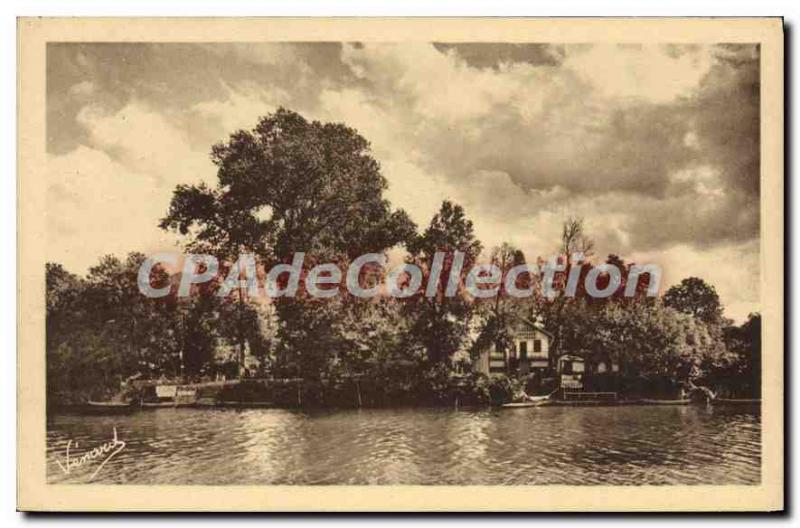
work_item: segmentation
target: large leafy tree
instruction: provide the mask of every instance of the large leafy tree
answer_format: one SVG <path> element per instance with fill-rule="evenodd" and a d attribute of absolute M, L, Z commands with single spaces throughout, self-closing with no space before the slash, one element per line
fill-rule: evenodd
<path fill-rule="evenodd" d="M 228 140 L 212 147 L 212 160 L 218 168 L 218 182 L 216 187 L 181 185 L 176 189 L 168 214 L 162 221 L 162 227 L 192 235 L 193 242 L 215 250 L 240 251 L 244 248 L 281 261 L 289 261 L 296 250 L 312 254 L 334 252 L 354 257 L 364 253 L 381 251 L 407 239 L 415 228 L 404 211 L 392 211 L 389 202 L 383 198 L 387 183 L 369 149 L 369 143 L 353 129 L 342 124 L 308 121 L 299 114 L 285 109 L 279 109 L 274 113 L 261 118 L 254 129 L 236 131 Z"/>
<path fill-rule="evenodd" d="M 696 336 L 687 335 L 696 330 L 690 319 L 670 309 L 657 304 L 637 303 L 633 304 L 609 303 L 596 313 L 596 330 L 585 335 L 591 349 L 608 352 L 612 359 L 620 363 L 624 374 L 652 379 L 665 378 L 676 379 L 688 377 L 694 360 L 697 356 L 690 347 L 704 345 L 705 341 Z"/>
<path fill-rule="evenodd" d="M 739 326 L 731 325 L 725 327 L 723 332 L 726 344 L 732 356 L 732 360 L 713 371 L 714 381 L 722 385 L 732 394 L 756 398 L 760 397 L 761 387 L 761 315 L 757 313 L 751 313 L 746 321 Z"/>
<path fill-rule="evenodd" d="M 114 371 L 128 375 L 136 372 L 149 373 L 160 372 L 179 373 L 179 349 L 170 330 L 172 323 L 169 308 L 165 300 L 150 298 L 141 294 L 138 284 L 138 272 L 146 256 L 140 253 L 132 253 L 123 261 L 111 256 L 103 257 L 98 264 L 90 269 L 85 281 L 84 301 L 87 315 L 84 326 L 92 329 L 96 335 L 104 335 L 114 342 L 117 350 Z M 151 276 L 150 281 L 166 285 L 169 276 L 161 269 L 157 269 Z"/>
<path fill-rule="evenodd" d="M 139 267 L 145 257 L 134 252 L 123 261 L 111 256 L 103 257 L 97 265 L 91 268 L 84 279 L 67 272 L 60 264 L 48 264 L 46 270 L 48 395 L 81 398 L 117 389 L 119 382 L 134 374 L 176 373 L 178 351 L 170 308 L 165 300 L 145 297 L 139 292 L 137 278 Z M 151 276 L 151 282 L 156 287 L 164 286 L 169 279 L 164 271 L 157 268 Z"/>
<path fill-rule="evenodd" d="M 570 217 L 563 222 L 561 238 L 557 250 L 556 262 L 546 262 L 540 259 L 538 263 L 541 271 L 540 278 L 547 287 L 543 289 L 543 302 L 535 306 L 545 324 L 555 335 L 554 349 L 560 354 L 568 350 L 568 337 L 570 326 L 577 322 L 566 313 L 574 310 L 576 298 L 581 298 L 583 295 L 569 297 L 564 295 L 568 285 L 568 278 L 574 265 L 587 263 L 589 258 L 594 253 L 594 242 L 587 233 L 583 218 Z M 545 269 L 555 263 L 564 269 L 552 272 L 552 278 L 545 277 Z M 577 288 L 582 292 L 583 278 L 588 271 L 587 266 L 583 266 Z"/>
<path fill-rule="evenodd" d="M 422 281 L 423 286 L 433 281 L 435 290 L 433 295 L 426 295 L 426 288 L 421 288 L 417 294 L 410 298 L 406 306 L 406 314 L 411 320 L 411 334 L 414 340 L 423 346 L 431 363 L 438 364 L 447 364 L 454 353 L 461 348 L 466 338 L 474 307 L 472 300 L 462 290 L 464 277 L 473 266 L 482 250 L 482 246 L 475 236 L 472 222 L 467 218 L 463 207 L 445 200 L 424 232 L 413 239 L 408 248 L 410 255 L 409 261 L 422 269 L 427 280 Z M 437 251 L 444 254 L 443 265 L 438 280 L 430 274 Z M 458 288 L 453 295 L 448 295 L 447 290 L 451 272 L 457 279 Z M 456 252 L 463 253 L 463 265 L 460 273 L 453 272 Z"/>
<path fill-rule="evenodd" d="M 215 295 L 218 285 L 212 282 L 193 286 L 194 295 L 184 299 L 175 295 L 181 274 L 170 275 L 157 265 L 151 273 L 150 282 L 155 289 L 173 285 L 171 295 L 158 299 L 145 296 L 139 291 L 138 274 L 145 255 L 131 252 L 125 260 L 106 255 L 82 277 L 69 273 L 60 264 L 48 263 L 46 269 L 46 322 L 48 394 L 61 402 L 71 400 L 78 402 L 88 397 L 105 397 L 117 392 L 120 382 L 131 376 L 161 377 L 194 376 L 213 373 L 217 338 L 233 340 L 239 330 L 232 303 Z M 266 344 L 261 338 L 254 306 L 246 306 L 245 331 L 255 353 L 262 352 Z"/>
<path fill-rule="evenodd" d="M 476 310 L 479 323 L 479 331 L 478 336 L 473 346 L 473 355 L 493 345 L 499 350 L 506 350 L 512 346 L 511 330 L 515 315 L 528 316 L 532 310 L 538 295 L 534 295 L 524 298 L 519 298 L 509 295 L 505 283 L 505 277 L 512 268 L 526 264 L 525 255 L 521 250 L 508 243 L 504 243 L 492 249 L 490 262 L 499 269 L 503 280 L 499 286 L 497 295 L 477 304 Z M 520 289 L 526 289 L 530 287 L 535 278 L 530 272 L 517 276 L 516 287 Z"/>
<path fill-rule="evenodd" d="M 72 396 L 79 394 L 98 381 L 97 370 L 88 354 L 91 335 L 82 326 L 85 315 L 85 306 L 82 301 L 85 284 L 81 278 L 67 271 L 60 263 L 46 263 L 46 323 L 47 387 L 48 405 L 58 401 L 65 401 Z"/>
<path fill-rule="evenodd" d="M 665 305 L 692 316 L 708 324 L 720 324 L 722 317 L 722 307 L 717 293 L 714 287 L 697 277 L 690 277 L 682 280 L 680 284 L 673 286 L 665 293 L 663 298 Z"/>
<path fill-rule="evenodd" d="M 311 121 L 292 111 L 281 109 L 260 119 L 254 129 L 238 131 L 212 148 L 212 160 L 218 168 L 216 187 L 180 185 L 175 191 L 169 211 L 160 226 L 188 236 L 189 247 L 204 249 L 232 261 L 237 253 L 244 250 L 258 254 L 266 265 L 290 262 L 295 252 L 305 252 L 309 261 L 345 262 L 366 253 L 379 253 L 412 237 L 416 228 L 403 210 L 393 210 L 383 196 L 387 183 L 369 149 L 369 143 L 353 129 L 342 124 Z M 347 305 L 335 300 L 321 304 L 300 296 L 275 301 L 285 365 L 293 362 L 302 375 L 314 377 L 326 368 L 329 357 L 345 346 L 340 336 L 331 332 Z"/>
<path fill-rule="evenodd" d="M 592 241 L 587 237 L 582 219 L 570 219 L 563 225 L 559 262 L 565 268 L 554 273 L 553 296 L 544 298 L 537 308 L 546 325 L 556 336 L 557 354 L 574 353 L 600 361 L 610 359 L 621 366 L 621 375 L 629 381 L 637 379 L 652 391 L 656 387 L 675 389 L 678 385 L 704 378 L 713 366 L 725 361 L 726 353 L 720 337 L 718 320 L 714 325 L 699 317 L 693 317 L 703 311 L 689 309 L 689 304 L 678 301 L 683 295 L 674 295 L 672 300 L 661 301 L 646 296 L 648 275 L 640 276 L 633 297 L 624 296 L 632 266 L 616 255 L 609 255 L 604 264 L 615 266 L 620 272 L 620 284 L 611 295 L 601 298 L 591 297 L 585 287 L 586 277 L 594 266 L 588 258 L 594 251 Z M 574 296 L 566 296 L 569 275 L 573 270 L 576 261 L 582 266 L 576 277 Z M 597 279 L 597 288 L 604 291 L 611 277 L 606 273 L 601 273 Z"/>

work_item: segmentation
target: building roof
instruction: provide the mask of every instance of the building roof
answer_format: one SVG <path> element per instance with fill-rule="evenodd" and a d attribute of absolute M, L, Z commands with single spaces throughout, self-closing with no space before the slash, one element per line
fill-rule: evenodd
<path fill-rule="evenodd" d="M 574 354 L 565 354 L 558 357 L 558 362 L 567 361 L 578 361 L 585 362 L 585 358 L 582 357 Z"/>
<path fill-rule="evenodd" d="M 554 339 L 554 334 L 546 330 L 539 324 L 527 318 L 520 316 L 516 315 L 514 316 L 518 321 L 522 322 L 548 336 L 550 339 Z"/>

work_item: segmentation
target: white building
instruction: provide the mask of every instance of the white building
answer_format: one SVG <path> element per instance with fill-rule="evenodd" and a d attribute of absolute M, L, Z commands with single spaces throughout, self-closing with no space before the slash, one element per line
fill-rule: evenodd
<path fill-rule="evenodd" d="M 538 371 L 543 373 L 550 368 L 550 357 L 553 335 L 545 330 L 539 325 L 527 319 L 521 317 L 516 319 L 511 328 L 511 334 L 513 345 L 509 350 L 497 350 L 493 343 L 487 350 L 481 351 L 480 355 L 474 363 L 475 370 L 489 375 L 518 374 L 526 375 Z"/>

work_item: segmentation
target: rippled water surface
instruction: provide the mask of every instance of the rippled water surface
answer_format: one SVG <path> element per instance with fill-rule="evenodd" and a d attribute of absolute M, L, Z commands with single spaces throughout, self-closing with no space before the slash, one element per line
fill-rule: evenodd
<path fill-rule="evenodd" d="M 53 482 L 88 482 L 103 456 L 64 473 L 56 461 L 64 465 L 67 442 L 72 439 L 71 456 L 73 461 L 87 450 L 112 439 L 114 427 L 126 446 L 102 467 L 91 482 L 129 484 L 601 484 L 754 484 L 760 481 L 760 414 L 757 407 L 663 407 L 554 407 L 499 410 L 391 409 L 306 412 L 271 409 L 246 410 L 158 409 L 125 416 L 54 415 L 48 422 L 48 481 Z"/>

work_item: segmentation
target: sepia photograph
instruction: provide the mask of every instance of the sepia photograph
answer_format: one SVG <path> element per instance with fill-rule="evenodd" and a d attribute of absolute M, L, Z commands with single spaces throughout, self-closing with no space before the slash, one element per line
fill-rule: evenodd
<path fill-rule="evenodd" d="M 420 495 L 440 489 L 538 490 L 669 495 L 672 490 L 739 490 L 744 508 L 782 507 L 782 211 L 768 200 L 783 203 L 781 122 L 781 19 L 719 20 L 711 27 L 675 20 L 656 42 L 646 24 L 617 41 L 593 25 L 577 35 L 537 30 L 555 21 L 493 22 L 494 32 L 439 32 L 397 19 L 384 35 L 380 23 L 327 24 L 307 20 L 281 38 L 282 20 L 222 24 L 226 39 L 196 30 L 187 38 L 136 38 L 138 30 L 180 23 L 139 20 L 127 36 L 121 20 L 91 22 L 115 30 L 111 39 L 81 31 L 80 21 L 55 26 L 75 33 L 49 38 L 47 21 L 22 20 L 21 41 L 39 56 L 36 119 L 20 122 L 20 134 L 41 134 L 20 164 L 20 194 L 37 196 L 21 214 L 20 247 L 32 287 L 31 323 L 37 346 L 20 345 L 30 370 L 20 369 L 21 429 L 41 439 L 24 447 L 51 493 L 126 493 L 126 489 L 193 486 L 205 493 L 233 486 L 301 494 L 355 486 L 377 491 L 412 485 Z M 21 72 L 37 67 L 20 55 Z M 597 497 L 584 509 L 603 509 Z M 398 35 L 417 27 L 413 40 Z"/>

